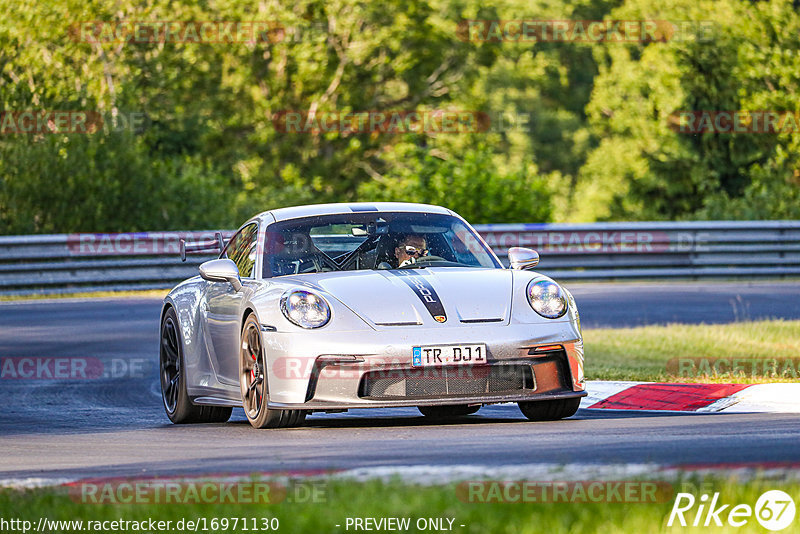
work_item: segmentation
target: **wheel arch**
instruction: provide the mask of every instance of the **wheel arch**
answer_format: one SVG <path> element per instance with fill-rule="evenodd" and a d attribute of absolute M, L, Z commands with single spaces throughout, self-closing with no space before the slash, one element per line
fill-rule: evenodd
<path fill-rule="evenodd" d="M 175 309 L 175 305 L 174 304 L 171 300 L 168 300 L 163 303 L 160 314 L 160 319 L 159 324 L 163 324 L 164 319 L 166 314 L 169 309 Z M 177 315 L 177 310 L 176 313 Z"/>
<path fill-rule="evenodd" d="M 240 331 L 243 327 L 245 322 L 250 314 L 255 315 L 257 321 L 260 323 L 259 317 L 254 305 L 252 303 L 248 303 L 245 307 L 240 318 Z"/>

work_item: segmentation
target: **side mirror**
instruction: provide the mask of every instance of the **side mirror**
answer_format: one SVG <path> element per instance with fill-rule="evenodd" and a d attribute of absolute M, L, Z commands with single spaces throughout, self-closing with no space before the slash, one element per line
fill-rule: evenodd
<path fill-rule="evenodd" d="M 512 247 L 507 250 L 511 268 L 517 270 L 526 270 L 534 268 L 539 262 L 539 256 L 537 252 L 531 249 L 519 247 Z"/>
<path fill-rule="evenodd" d="M 237 266 L 232 260 L 225 258 L 207 261 L 200 265 L 199 270 L 200 275 L 203 279 L 214 282 L 229 282 L 237 292 L 242 289 L 242 285 Z"/>

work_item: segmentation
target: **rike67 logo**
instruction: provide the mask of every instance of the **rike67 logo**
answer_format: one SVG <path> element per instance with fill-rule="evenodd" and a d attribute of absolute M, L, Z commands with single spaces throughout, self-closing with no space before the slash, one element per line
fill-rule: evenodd
<path fill-rule="evenodd" d="M 741 527 L 747 524 L 754 518 L 763 527 L 771 531 L 781 531 L 791 525 L 795 517 L 796 510 L 794 500 L 786 493 L 779 490 L 770 490 L 760 495 L 753 508 L 748 504 L 728 504 L 721 502 L 719 492 L 714 493 L 709 499 L 709 494 L 702 494 L 698 500 L 692 493 L 678 493 L 667 523 L 668 528 L 674 525 L 697 527 L 708 527 L 728 525 L 732 527 Z"/>

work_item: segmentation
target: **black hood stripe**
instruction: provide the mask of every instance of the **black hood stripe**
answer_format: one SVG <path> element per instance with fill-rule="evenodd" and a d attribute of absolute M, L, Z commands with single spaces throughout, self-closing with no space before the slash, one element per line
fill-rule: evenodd
<path fill-rule="evenodd" d="M 444 307 L 436 291 L 427 279 L 418 271 L 408 269 L 404 270 L 391 270 L 390 272 L 402 279 L 415 293 L 431 315 L 437 322 L 445 322 L 447 318 Z"/>

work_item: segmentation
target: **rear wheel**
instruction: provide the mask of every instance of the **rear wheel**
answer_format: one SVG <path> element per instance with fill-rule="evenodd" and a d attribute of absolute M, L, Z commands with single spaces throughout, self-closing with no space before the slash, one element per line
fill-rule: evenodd
<path fill-rule="evenodd" d="M 464 416 L 474 414 L 480 409 L 481 405 L 451 405 L 447 406 L 419 406 L 418 409 L 423 415 L 432 419 L 450 419 Z"/>
<path fill-rule="evenodd" d="M 580 405 L 581 397 L 576 398 L 536 401 L 519 402 L 518 404 L 521 411 L 529 420 L 536 421 L 549 421 L 562 419 L 574 415 L 577 411 Z"/>
<path fill-rule="evenodd" d="M 239 364 L 240 385 L 244 410 L 249 422 L 253 427 L 261 429 L 298 426 L 304 421 L 306 412 L 302 410 L 277 410 L 268 408 L 268 386 L 266 360 L 258 321 L 252 313 L 245 321 L 242 331 Z"/>
<path fill-rule="evenodd" d="M 160 378 L 163 402 L 167 416 L 175 424 L 192 423 L 213 423 L 226 422 L 231 416 L 232 408 L 194 405 L 189 398 L 186 387 L 186 377 L 182 345 L 180 341 L 178 324 L 176 312 L 170 307 L 166 312 L 161 326 L 160 345 Z"/>

